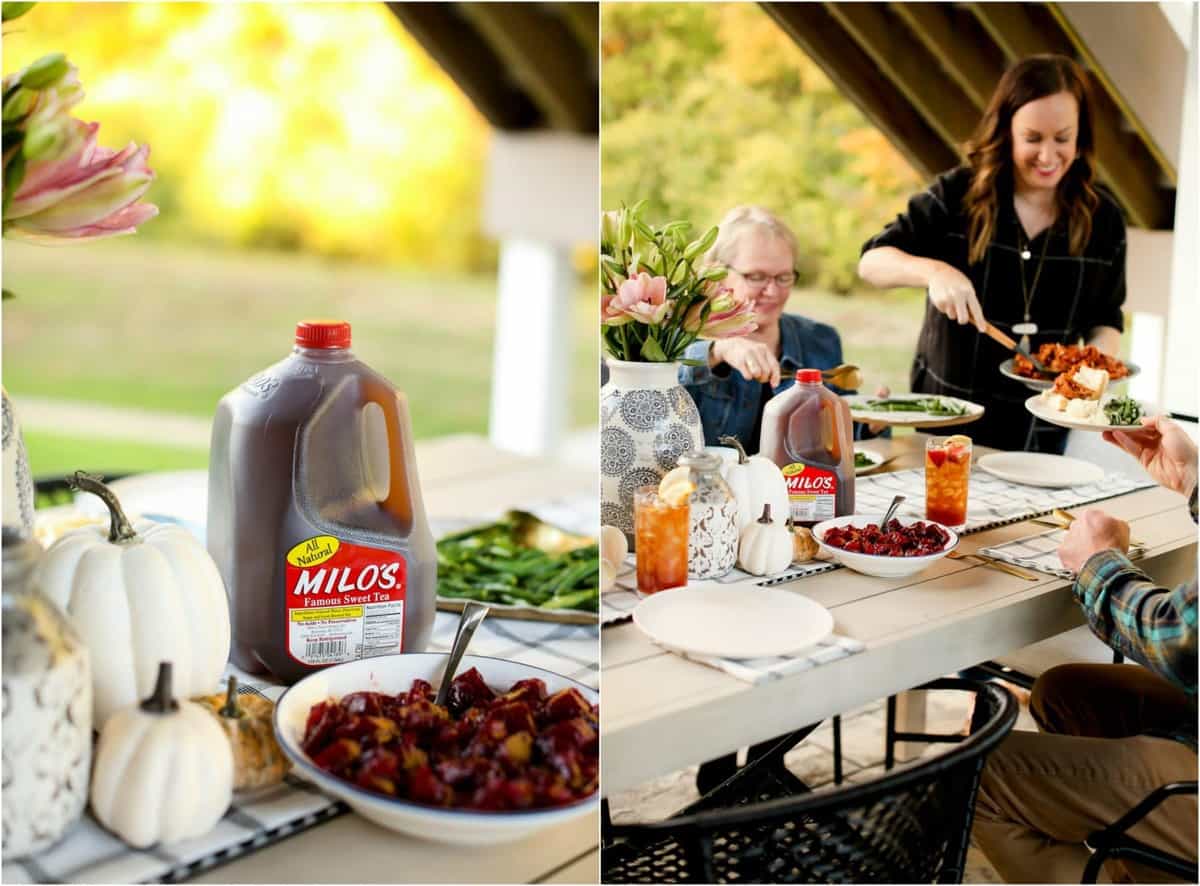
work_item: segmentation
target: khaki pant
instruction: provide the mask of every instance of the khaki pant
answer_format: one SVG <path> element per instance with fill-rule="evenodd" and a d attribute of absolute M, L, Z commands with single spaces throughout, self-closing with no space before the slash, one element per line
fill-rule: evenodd
<path fill-rule="evenodd" d="M 1092 833 L 1112 823 L 1160 785 L 1197 778 L 1197 753 L 1179 742 L 1137 734 L 1148 730 L 1170 728 L 1196 715 L 1184 693 L 1144 668 L 1126 665 L 1073 664 L 1052 668 L 1036 681 L 1029 708 L 1042 733 L 1012 732 L 989 757 L 984 769 L 976 805 L 973 838 L 1006 882 L 1079 882 L 1090 854 L 1082 842 Z M 1182 857 L 1197 858 L 1197 801 L 1190 797 L 1171 797 L 1129 832 L 1132 837 Z M 1106 866 L 1109 878 L 1123 881 L 1130 872 L 1140 882 L 1162 880 L 1164 875 L 1148 868 L 1109 862 Z"/>

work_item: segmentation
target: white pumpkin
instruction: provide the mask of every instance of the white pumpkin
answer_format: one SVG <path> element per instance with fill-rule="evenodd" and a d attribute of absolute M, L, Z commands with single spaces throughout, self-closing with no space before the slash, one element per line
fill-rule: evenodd
<path fill-rule="evenodd" d="M 231 802 L 234 771 L 233 753 L 229 742 L 211 712 L 190 701 L 176 702 L 171 691 L 171 663 L 162 662 L 153 694 L 140 704 L 124 708 L 112 716 L 101 732 L 91 786 L 91 807 L 98 821 L 130 845 L 139 848 L 203 836 L 216 825 Z"/>
<path fill-rule="evenodd" d="M 742 531 L 739 544 L 739 564 L 744 571 L 754 575 L 766 575 L 782 572 L 791 563 L 793 555 L 793 543 L 791 534 L 784 524 L 771 520 L 771 505 L 765 504 L 763 508 L 761 517 Z"/>
<path fill-rule="evenodd" d="M 91 653 L 95 725 L 100 729 L 113 713 L 146 697 L 153 688 L 160 661 L 173 662 L 175 686 L 183 697 L 209 693 L 219 683 L 230 650 L 230 617 L 224 584 L 211 556 L 187 530 L 178 525 L 143 521 L 131 526 L 114 495 L 96 478 L 77 473 L 71 480 L 75 487 L 99 495 L 110 509 L 111 527 L 85 526 L 58 539 L 40 560 L 36 580 L 45 594 L 67 613 Z"/>
<path fill-rule="evenodd" d="M 788 514 L 790 507 L 786 481 L 780 469 L 772 460 L 760 455 L 748 456 L 737 437 L 726 436 L 720 438 L 720 442 L 737 450 L 737 461 L 723 459 L 721 474 L 732 490 L 738 506 L 737 524 L 739 531 L 753 523 L 765 504 L 771 505 L 773 512 L 780 521 Z"/>

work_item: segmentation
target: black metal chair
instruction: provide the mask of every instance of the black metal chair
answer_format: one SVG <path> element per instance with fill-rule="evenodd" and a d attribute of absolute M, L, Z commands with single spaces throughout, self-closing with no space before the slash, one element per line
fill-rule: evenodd
<path fill-rule="evenodd" d="M 986 756 L 1011 729 L 1017 715 L 1016 700 L 999 686 L 948 677 L 921 688 L 970 691 L 976 694 L 972 733 L 945 754 L 896 771 L 873 782 L 814 793 L 782 766 L 782 756 L 790 747 L 791 736 L 671 819 L 654 824 L 606 825 L 602 846 L 602 881 L 606 883 L 647 882 L 721 882 L 832 883 L 961 882 L 980 775 Z"/>
<path fill-rule="evenodd" d="M 1200 883 L 1200 869 L 1195 859 L 1186 859 L 1149 846 L 1127 835 L 1130 829 L 1172 796 L 1197 795 L 1197 781 L 1189 781 L 1168 784 L 1158 788 L 1114 823 L 1090 835 L 1085 844 L 1093 853 L 1083 873 L 1081 883 L 1096 883 L 1101 866 L 1108 859 L 1126 859 L 1166 873 L 1188 883 Z"/>

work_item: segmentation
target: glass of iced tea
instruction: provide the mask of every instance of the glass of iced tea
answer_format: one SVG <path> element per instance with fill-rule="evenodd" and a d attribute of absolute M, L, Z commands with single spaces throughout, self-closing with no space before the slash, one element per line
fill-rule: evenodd
<path fill-rule="evenodd" d="M 945 438 L 933 437 L 927 440 L 925 460 L 926 496 L 926 519 L 952 527 L 961 526 L 966 523 L 969 481 L 973 441 L 963 434 Z"/>
<path fill-rule="evenodd" d="M 635 547 L 638 590 L 648 594 L 687 584 L 688 572 L 689 505 L 686 497 L 679 504 L 672 504 L 660 497 L 656 486 L 647 486 L 636 490 L 634 497 Z"/>

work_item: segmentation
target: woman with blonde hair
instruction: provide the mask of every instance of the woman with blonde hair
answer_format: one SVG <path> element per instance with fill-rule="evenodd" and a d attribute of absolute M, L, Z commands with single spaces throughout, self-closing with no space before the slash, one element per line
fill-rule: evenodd
<path fill-rule="evenodd" d="M 970 431 L 977 443 L 1002 449 L 1062 452 L 1066 431 L 1035 421 L 1022 406 L 1029 389 L 1001 375 L 998 366 L 1012 354 L 979 332 L 987 320 L 1035 349 L 1046 341 L 1073 344 L 1082 339 L 1109 354 L 1116 354 L 1123 326 L 1126 244 L 1124 219 L 1117 204 L 1095 181 L 1093 124 L 1089 88 L 1080 67 L 1064 56 L 1040 55 L 1019 61 L 1003 75 L 973 136 L 966 145 L 966 164 L 939 176 L 927 190 L 909 200 L 907 211 L 864 245 L 858 271 L 863 280 L 877 287 L 917 286 L 929 293 L 910 381 L 913 391 L 956 396 L 984 403 L 987 413 Z"/>
<path fill-rule="evenodd" d="M 753 304 L 758 328 L 748 335 L 712 341 L 697 341 L 684 355 L 701 365 L 680 367 L 680 382 L 687 387 L 700 412 L 707 445 L 717 445 L 721 436 L 736 436 L 751 455 L 758 451 L 763 409 L 769 398 L 793 385 L 796 371 L 801 368 L 829 369 L 842 362 L 842 344 L 834 327 L 785 311 L 796 277 L 797 239 L 791 230 L 774 214 L 758 206 L 740 206 L 728 211 L 719 224 L 719 236 L 705 257 L 705 264 L 724 267 L 730 272 L 723 283 Z"/>

